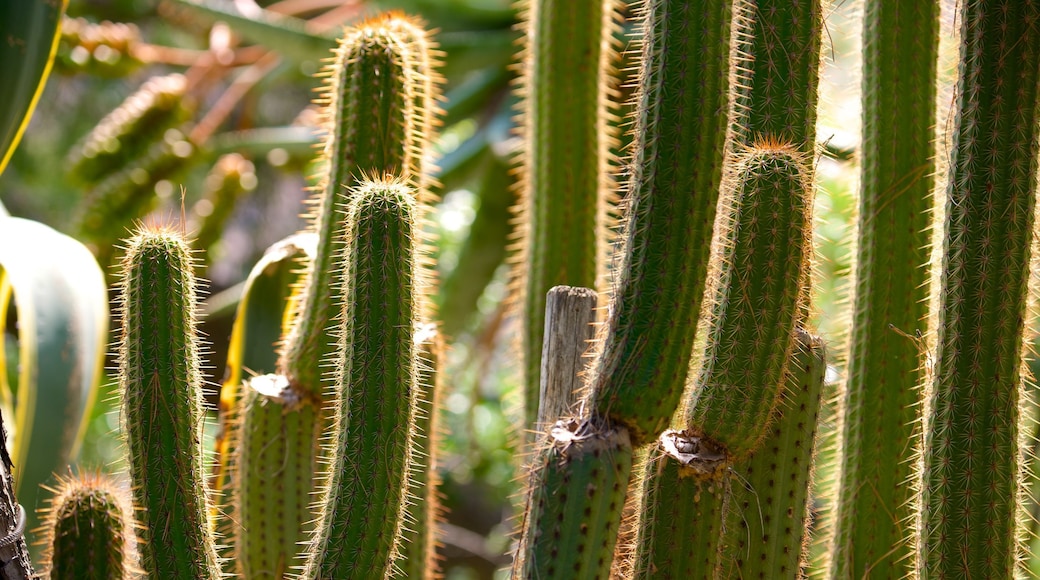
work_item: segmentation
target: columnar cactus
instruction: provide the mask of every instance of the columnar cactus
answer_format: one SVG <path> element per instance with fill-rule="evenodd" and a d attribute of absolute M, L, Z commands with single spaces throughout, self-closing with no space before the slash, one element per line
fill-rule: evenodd
<path fill-rule="evenodd" d="M 1011 578 L 1023 552 L 1017 526 L 1021 515 L 1023 470 L 1021 429 L 1023 410 L 1023 338 L 1033 234 L 1040 127 L 1037 116 L 1040 81 L 1040 3 L 1031 0 L 963 1 L 960 14 L 962 40 L 958 92 L 958 114 L 946 206 L 936 354 L 926 410 L 920 516 L 917 541 L 917 573 L 923 577 L 952 578 Z"/>
<path fill-rule="evenodd" d="M 312 541 L 303 578 L 339 579 L 384 577 L 390 574 L 397 552 L 417 403 L 420 366 L 413 331 L 419 318 L 425 282 L 417 265 L 417 209 L 413 190 L 401 181 L 367 181 L 350 191 L 347 222 L 347 240 L 343 261 L 343 285 L 347 293 L 343 302 L 336 365 L 336 383 L 343 392 L 336 415 L 333 455 L 328 487 L 319 500 L 322 510 L 319 528 Z"/>
<path fill-rule="evenodd" d="M 786 143 L 760 143 L 744 152 L 735 172 L 737 183 L 719 224 L 717 280 L 706 345 L 697 379 L 675 420 L 676 430 L 666 430 L 653 450 L 643 477 L 644 496 L 641 510 L 646 516 L 641 523 L 635 557 L 635 577 L 648 578 L 656 574 L 677 578 L 688 577 L 696 570 L 712 574 L 723 573 L 722 551 L 726 521 L 740 518 L 726 515 L 731 503 L 732 488 L 739 485 L 731 478 L 732 469 L 758 449 L 787 394 L 788 364 L 796 344 L 796 330 L 808 304 L 812 189 L 806 156 Z"/>
<path fill-rule="evenodd" d="M 152 577 L 215 580 L 221 576 L 213 537 L 208 522 L 209 499 L 203 471 L 201 399 L 202 379 L 199 357 L 199 339 L 196 328 L 196 291 L 192 257 L 186 240 L 174 230 L 145 228 L 130 239 L 122 266 L 120 305 L 122 329 L 119 345 L 119 379 L 134 504 L 139 508 L 141 568 Z"/>
<path fill-rule="evenodd" d="M 136 569 L 130 555 L 134 539 L 131 509 L 127 492 L 106 476 L 99 474 L 85 474 L 61 479 L 46 513 L 44 568 L 52 579 L 99 580 L 118 580 L 131 578 Z"/>
<path fill-rule="evenodd" d="M 936 122 L 935 83 L 939 35 L 939 1 L 869 0 L 864 10 L 863 135 L 860 203 L 852 323 L 843 396 L 842 468 L 830 555 L 833 576 L 859 578 L 868 574 L 902 578 L 912 570 L 914 489 L 906 483 L 912 478 L 920 433 L 920 398 L 924 377 L 923 343 L 914 337 L 927 333 L 930 244 L 935 166 L 934 127 Z"/>
<path fill-rule="evenodd" d="M 522 281 L 524 331 L 525 427 L 533 430 L 537 416 L 546 292 L 560 284 L 596 288 L 608 244 L 606 240 L 606 211 L 610 189 L 611 100 L 614 93 L 612 70 L 616 66 L 617 52 L 613 39 L 618 0 L 534 0 L 527 3 L 523 87 L 524 153 L 522 178 L 521 225 L 523 238 Z"/>

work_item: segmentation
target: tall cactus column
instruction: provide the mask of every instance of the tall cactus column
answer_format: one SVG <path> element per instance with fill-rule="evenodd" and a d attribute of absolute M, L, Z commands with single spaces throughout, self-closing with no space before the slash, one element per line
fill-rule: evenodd
<path fill-rule="evenodd" d="M 192 259 L 187 244 L 180 234 L 167 230 L 143 230 L 129 240 L 123 264 L 121 300 L 122 330 L 119 351 L 119 377 L 134 503 L 139 508 L 141 567 L 150 577 L 192 580 L 214 580 L 220 577 L 216 548 L 207 523 L 208 500 L 202 459 L 202 379 L 196 323 L 196 298 Z"/>
<path fill-rule="evenodd" d="M 939 1 L 868 0 L 864 13 L 863 130 L 862 165 L 853 316 L 843 400 L 842 470 L 831 556 L 832 572 L 836 578 L 860 578 L 869 574 L 892 579 L 908 575 L 913 567 L 913 488 L 906 483 L 912 478 L 920 426 L 920 388 L 924 380 L 923 355 L 920 342 L 910 337 L 927 332 L 929 260 L 935 163 L 934 133 L 939 14 Z"/>
<path fill-rule="evenodd" d="M 417 210 L 413 190 L 399 181 L 365 182 L 351 193 L 342 283 L 347 290 L 342 309 L 336 380 L 344 394 L 340 399 L 328 491 L 320 497 L 323 513 L 303 577 L 309 579 L 379 578 L 387 575 L 397 554 L 410 451 L 419 392 L 419 346 L 414 342 L 413 329 L 418 321 L 424 283 L 417 262 Z"/>
<path fill-rule="evenodd" d="M 597 354 L 583 416 L 556 422 L 546 446 L 535 460 L 529 486 L 524 530 L 513 573 L 525 578 L 600 578 L 608 576 L 632 467 L 633 447 L 652 440 L 666 427 L 684 389 L 707 273 L 710 243 L 722 177 L 722 165 L 730 108 L 732 1 L 648 0 L 642 3 L 643 60 L 637 107 L 633 169 L 625 210 L 624 247 L 610 319 Z"/>
<path fill-rule="evenodd" d="M 417 23 L 396 14 L 374 18 L 346 30 L 325 73 L 328 79 L 321 93 L 328 137 L 322 153 L 328 168 L 314 202 L 312 229 L 319 235 L 316 251 L 296 302 L 292 329 L 282 347 L 277 366 L 279 374 L 253 378 L 242 403 L 236 510 L 241 523 L 235 540 L 238 567 L 246 576 L 272 571 L 280 575 L 306 563 L 302 546 L 313 533 L 318 512 L 313 496 L 327 477 L 320 446 L 336 425 L 332 408 L 349 393 L 341 392 L 336 380 L 337 322 L 348 291 L 343 285 L 342 271 L 345 267 L 343 251 L 350 229 L 346 212 L 358 184 L 368 176 L 394 175 L 416 186 L 409 189 L 414 197 L 425 180 L 421 172 L 426 150 L 436 83 L 430 68 L 429 41 Z"/>
<path fill-rule="evenodd" d="M 939 301 L 938 347 L 927 409 L 917 570 L 921 578 L 1011 578 L 1023 549 L 1016 531 L 1021 509 L 1023 472 L 1020 430 L 1023 410 L 1023 339 L 1034 225 L 1037 161 L 1040 150 L 1037 96 L 1040 77 L 1040 2 L 1033 0 L 967 0 L 961 3 L 962 46 L 958 88 L 958 114 L 944 228 L 945 238 Z"/>

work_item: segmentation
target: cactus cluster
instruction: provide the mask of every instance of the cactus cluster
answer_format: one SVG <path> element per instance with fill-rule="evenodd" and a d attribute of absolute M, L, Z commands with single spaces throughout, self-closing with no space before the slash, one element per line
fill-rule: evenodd
<path fill-rule="evenodd" d="M 862 177 L 850 338 L 840 359 L 846 375 L 836 393 L 827 392 L 828 348 L 810 327 L 818 90 L 826 4 L 821 0 L 640 0 L 630 15 L 619 0 L 529 0 L 523 3 L 518 256 L 513 278 L 521 341 L 526 481 L 511 570 L 512 578 L 923 578 L 1011 578 L 1023 572 L 1027 465 L 1023 433 L 1031 411 L 1023 363 L 1040 139 L 1040 1 L 964 0 L 957 5 L 961 58 L 945 198 L 938 190 L 936 79 L 940 20 L 939 0 L 865 0 Z M 437 48 L 419 20 L 392 12 L 344 29 L 318 92 L 325 135 L 307 230 L 272 247 L 250 275 L 236 314 L 212 472 L 205 470 L 195 252 L 178 227 L 143 226 L 124 244 L 119 292 L 118 378 L 130 481 L 125 486 L 97 476 L 63 479 L 48 511 L 47 570 L 53 578 L 347 578 L 436 577 L 438 565 L 438 412 L 445 344 L 431 303 L 430 240 L 423 226 L 435 200 L 432 153 L 441 81 Z M 73 154 L 73 171 L 95 190 L 79 224 L 104 254 L 113 216 L 149 202 L 139 171 L 173 172 L 192 139 L 179 132 L 186 79 L 157 78 L 106 120 Z M 195 213 L 205 247 L 214 245 L 233 199 L 257 179 L 249 161 L 223 156 Z M 828 513 L 813 513 L 818 435 L 828 395 L 838 399 L 839 463 Z M 634 61 L 638 76 L 630 103 L 619 102 L 621 59 Z M 622 56 L 617 38 L 623 14 L 638 22 L 635 49 Z M 619 158 L 616 110 L 632 110 L 631 146 Z M 824 556 L 809 563 L 813 532 Z M 497 159 L 492 181 L 507 186 Z"/>

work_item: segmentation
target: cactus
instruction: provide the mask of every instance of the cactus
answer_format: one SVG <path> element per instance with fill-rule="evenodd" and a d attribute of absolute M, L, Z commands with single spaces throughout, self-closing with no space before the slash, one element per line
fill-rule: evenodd
<path fill-rule="evenodd" d="M 123 419 L 135 505 L 139 507 L 142 569 L 154 578 L 217 579 L 220 575 L 215 545 L 207 520 L 209 498 L 204 483 L 201 440 L 201 398 L 202 378 L 199 359 L 199 340 L 196 329 L 196 295 L 193 261 L 187 243 L 180 234 L 170 229 L 143 229 L 129 240 L 123 261 L 120 300 L 122 327 L 118 357 Z"/>
<path fill-rule="evenodd" d="M 785 143 L 760 143 L 745 152 L 735 172 L 737 183 L 720 222 L 717 289 L 708 323 L 706 349 L 701 358 L 701 368 L 687 401 L 676 415 L 677 429 L 663 432 L 643 474 L 642 523 L 636 543 L 635 577 L 687 578 L 697 569 L 711 577 L 724 572 L 722 553 L 730 516 L 734 483 L 733 466 L 745 461 L 760 445 L 786 395 L 785 379 L 796 337 L 796 325 L 804 317 L 808 299 L 812 191 L 805 154 Z"/>
<path fill-rule="evenodd" d="M 796 324 L 805 317 L 808 301 L 811 242 L 812 187 L 807 159 L 788 143 L 757 143 L 743 154 L 736 171 L 737 186 L 718 233 L 722 252 L 717 291 L 710 316 L 706 350 L 701 360 L 701 369 L 679 425 L 724 451 L 727 459 L 715 467 L 726 468 L 758 448 L 776 409 L 783 399 L 783 379 L 793 346 Z"/>
<path fill-rule="evenodd" d="M 412 175 L 424 153 L 426 142 L 418 129 L 425 125 L 425 111 L 415 111 L 417 88 L 425 83 L 414 71 L 416 41 L 407 44 L 389 23 L 392 18 L 380 17 L 363 23 L 345 33 L 336 51 L 336 60 L 324 73 L 328 79 L 319 102 L 324 105 L 328 136 L 322 154 L 329 167 L 318 189 L 322 193 L 315 200 L 314 229 L 319 233 L 319 242 L 296 319 L 297 323 L 282 350 L 279 366 L 291 383 L 320 397 L 331 376 L 321 369 L 334 356 L 335 344 L 326 333 L 342 300 L 338 279 L 338 252 L 343 243 L 346 196 L 366 173 L 375 177 L 398 175 L 410 181 L 419 177 Z"/>
<path fill-rule="evenodd" d="M 825 365 L 823 343 L 807 331 L 809 238 L 818 79 L 824 6 L 821 0 L 645 0 L 634 4 L 641 26 L 641 54 L 629 54 L 638 75 L 626 184 L 613 184 L 614 96 L 626 87 L 614 69 L 619 0 L 529 0 L 523 7 L 523 71 L 522 266 L 512 282 L 524 294 L 522 331 L 526 427 L 547 426 L 533 452 L 512 576 L 520 578 L 682 577 L 791 579 L 805 575 L 813 455 Z M 278 53 L 304 57 L 337 44 L 321 93 L 326 137 L 308 231 L 318 248 L 266 258 L 242 301 L 221 402 L 222 421 L 211 491 L 203 478 L 195 291 L 187 242 L 170 230 L 143 229 L 128 242 L 121 301 L 120 384 L 143 572 L 154 577 L 427 577 L 437 574 L 434 400 L 423 384 L 444 379 L 426 364 L 442 355 L 425 333 L 433 319 L 423 225 L 434 199 L 431 155 L 441 56 L 420 20 L 394 12 L 349 26 L 339 42 L 262 8 L 255 17 L 223 0 L 178 0 L 180 13 L 223 17 L 245 37 L 287 43 Z M 945 213 L 932 207 L 938 2 L 867 1 L 865 13 L 864 142 L 855 302 L 842 401 L 841 496 L 830 497 L 827 567 L 831 577 L 1012 577 L 1024 555 L 1023 341 L 1040 135 L 1036 124 L 1040 11 L 1033 0 L 966 0 L 960 4 L 963 39 L 958 122 Z M 81 180 L 93 187 L 77 224 L 106 262 L 126 221 L 152 207 L 154 179 L 172 177 L 192 158 L 229 152 L 227 139 L 193 142 L 179 133 L 182 104 L 152 90 L 170 78 L 149 83 L 149 106 L 107 121 L 71 156 Z M 547 287 L 560 281 L 612 292 L 587 367 L 579 357 L 587 339 L 545 313 Z M 507 141 L 478 126 L 455 159 L 481 159 L 469 151 L 496 150 L 481 197 L 500 206 L 508 199 Z M 491 274 L 486 266 L 477 285 L 445 300 L 456 332 Z M 542 365 L 579 401 L 555 406 L 535 399 Z M 202 65 L 181 79 L 175 95 L 205 92 L 209 74 Z M 606 257 L 609 202 L 620 197 L 617 253 Z M 449 138 L 470 132 L 476 97 L 463 104 Z M 941 276 L 925 271 L 931 243 L 945 249 Z M 0 316 L 6 312 L 15 269 L 3 263 Z M 0 527 L 18 531 L 15 505 L 4 498 Z M 474 277 L 465 267 L 452 274 L 451 293 Z M 445 46 L 459 45 L 453 25 L 440 37 Z M 3 237 L 20 222 L 0 216 Z M 299 253 L 300 279 L 285 266 Z M 488 238 L 477 222 L 470 245 Z M 502 211 L 489 202 L 481 211 L 491 218 Z M 933 212 L 947 221 L 932 235 Z M 33 321 L 18 311 L 19 329 Z"/>
<path fill-rule="evenodd" d="M 958 113 L 946 206 L 936 354 L 927 403 L 916 568 L 922 576 L 946 578 L 1012 577 L 1023 550 L 1016 526 L 1021 515 L 1023 477 L 1021 428 L 1023 408 L 1023 336 L 1035 208 L 1037 157 L 1040 152 L 1040 126 L 1037 122 L 1040 70 L 1040 5 L 1036 1 L 963 2 L 959 18 L 962 34 Z"/>
<path fill-rule="evenodd" d="M 347 240 L 343 260 L 343 285 L 348 294 L 343 303 L 338 353 L 336 382 L 343 394 L 336 413 L 334 450 L 327 493 L 321 495 L 322 516 L 309 555 L 303 578 L 367 578 L 387 576 L 399 548 L 399 521 L 404 505 L 403 501 L 419 386 L 418 346 L 414 344 L 413 327 L 418 320 L 425 283 L 417 266 L 416 206 L 413 190 L 400 181 L 363 182 L 347 195 L 352 200 L 348 208 Z"/>
<path fill-rule="evenodd" d="M 636 123 L 635 167 L 625 204 L 624 255 L 603 343 L 594 368 L 594 405 L 597 412 L 629 429 L 634 446 L 649 441 L 664 429 L 679 400 L 685 384 L 706 277 L 710 242 L 722 175 L 724 143 L 728 127 L 732 1 L 654 0 L 644 2 L 643 76 Z"/>
<path fill-rule="evenodd" d="M 939 35 L 939 2 L 867 1 L 864 17 L 863 138 L 862 171 L 853 314 L 847 358 L 848 372 L 844 388 L 841 480 L 830 555 L 833 575 L 839 578 L 878 575 L 901 578 L 912 570 L 914 489 L 906 483 L 912 478 L 920 424 L 919 388 L 924 380 L 922 343 L 910 337 L 927 331 L 929 262 L 934 178 L 935 81 Z"/>
<path fill-rule="evenodd" d="M 134 538 L 132 531 L 132 519 L 128 494 L 105 475 L 88 473 L 78 476 L 70 476 L 61 480 L 57 488 L 51 490 L 54 495 L 46 512 L 44 568 L 51 578 L 82 580 L 117 580 L 131 577 L 135 571 L 131 557 L 131 548 Z"/>

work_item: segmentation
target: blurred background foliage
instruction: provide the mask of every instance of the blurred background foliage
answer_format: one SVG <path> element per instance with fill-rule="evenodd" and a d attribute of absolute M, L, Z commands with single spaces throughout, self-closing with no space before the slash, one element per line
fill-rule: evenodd
<path fill-rule="evenodd" d="M 71 0 L 55 67 L 25 137 L 0 181 L 0 199 L 12 215 L 38 220 L 92 245 L 103 266 L 119 255 L 112 247 L 136 218 L 179 224 L 198 236 L 208 287 L 202 328 L 208 338 L 209 426 L 215 426 L 216 394 L 224 375 L 224 362 L 239 285 L 268 245 L 300 229 L 318 141 L 318 113 L 311 103 L 324 57 L 339 27 L 389 8 L 421 15 L 434 30 L 442 51 L 446 115 L 436 146 L 440 154 L 439 212 L 428 227 L 438 240 L 439 305 L 451 348 L 445 382 L 441 472 L 448 517 L 443 536 L 447 578 L 491 578 L 507 564 L 519 485 L 516 429 L 518 404 L 517 325 L 510 318 L 507 286 L 513 194 L 511 167 L 518 144 L 512 129 L 517 100 L 510 90 L 520 33 L 512 0 Z M 844 331 L 854 199 L 859 116 L 857 6 L 840 0 L 829 7 L 820 118 L 818 172 L 815 324 L 835 353 Z M 130 97 L 157 76 L 171 79 L 177 90 L 163 113 L 140 122 L 139 141 L 90 145 L 87 135 Z M 106 380 L 79 458 L 80 468 L 120 469 L 121 451 L 112 381 Z M 92 225 L 89 208 L 101 191 L 121 190 L 127 197 L 124 219 Z M 76 159 L 88 154 L 107 155 L 111 165 L 97 176 L 82 170 Z M 8 357 L 17 357 L 13 334 L 4 338 Z M 834 436 L 833 415 L 825 419 L 824 436 Z M 20 496 L 27 508 L 40 507 L 41 500 Z M 842 371 L 838 365 L 830 376 L 832 385 Z"/>

